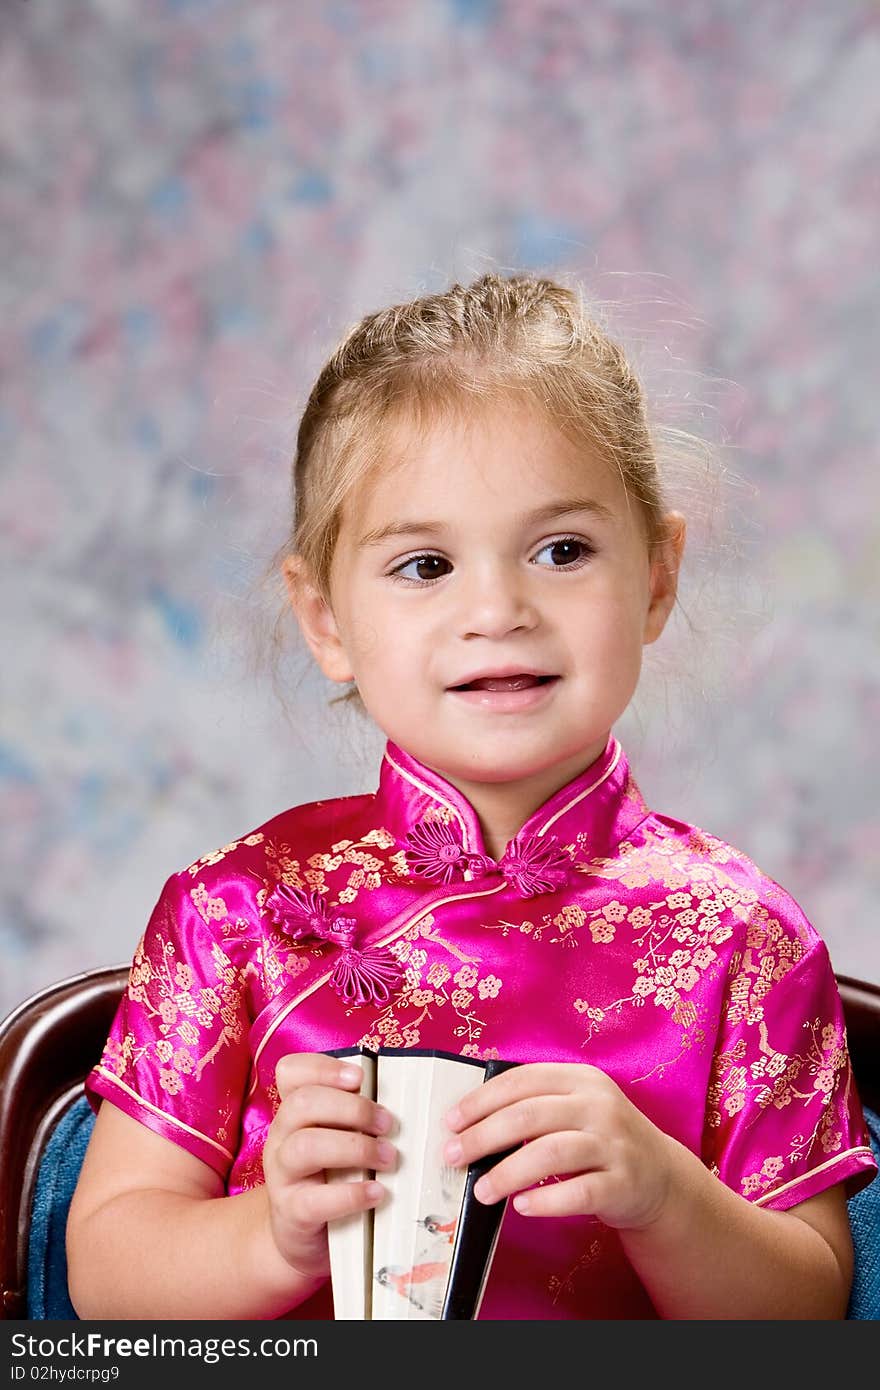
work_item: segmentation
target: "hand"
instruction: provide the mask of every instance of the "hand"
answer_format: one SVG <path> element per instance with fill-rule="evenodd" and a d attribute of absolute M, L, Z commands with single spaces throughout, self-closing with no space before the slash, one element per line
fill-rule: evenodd
<path fill-rule="evenodd" d="M 286 1262 L 304 1275 L 317 1278 L 329 1273 L 327 1221 L 375 1207 L 386 1194 L 386 1189 L 376 1181 L 326 1181 L 327 1170 L 347 1169 L 388 1170 L 395 1166 L 396 1150 L 383 1136 L 394 1123 L 389 1111 L 357 1093 L 363 1078 L 360 1066 L 321 1054 L 286 1055 L 277 1064 L 275 1078 L 282 1101 L 268 1131 L 263 1160 L 273 1240 Z"/>
<path fill-rule="evenodd" d="M 584 1063 L 533 1063 L 516 1067 L 495 1076 L 465 1096 L 444 1118 L 457 1137 L 448 1141 L 444 1156 L 457 1167 L 520 1144 L 516 1151 L 496 1164 L 475 1186 L 476 1197 L 490 1204 L 513 1194 L 514 1209 L 529 1216 L 594 1215 L 607 1225 L 619 1229 L 641 1229 L 653 1223 L 662 1212 L 673 1183 L 675 1142 L 648 1120 L 603 1071 Z M 547 1178 L 556 1179 L 541 1187 L 533 1186 Z"/>

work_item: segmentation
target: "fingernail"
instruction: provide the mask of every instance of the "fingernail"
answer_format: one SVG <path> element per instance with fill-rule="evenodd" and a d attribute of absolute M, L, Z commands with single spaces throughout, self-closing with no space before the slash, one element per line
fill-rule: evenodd
<path fill-rule="evenodd" d="M 342 1083 L 348 1085 L 361 1082 L 363 1078 L 363 1073 L 361 1068 L 355 1065 L 346 1063 L 340 1067 L 339 1078 Z"/>
<path fill-rule="evenodd" d="M 477 1199 L 484 1203 L 491 1203 L 494 1199 L 494 1190 L 490 1181 L 484 1177 L 475 1184 L 474 1193 Z"/>
<path fill-rule="evenodd" d="M 514 1208 L 520 1213 L 525 1214 L 528 1212 L 531 1206 L 531 1198 L 526 1194 L 520 1194 L 515 1197 L 513 1201 Z"/>
<path fill-rule="evenodd" d="M 459 1107 L 455 1106 L 446 1113 L 445 1117 L 445 1121 L 448 1127 L 454 1129 L 460 1124 L 461 1118 L 461 1113 Z"/>
<path fill-rule="evenodd" d="M 386 1133 L 390 1131 L 393 1123 L 393 1115 L 387 1110 L 381 1107 L 376 1111 L 375 1123 L 375 1127 L 379 1133 Z"/>
<path fill-rule="evenodd" d="M 457 1139 L 453 1139 L 446 1143 L 444 1151 L 444 1155 L 449 1162 L 456 1163 L 461 1159 L 463 1150 L 461 1142 Z"/>
<path fill-rule="evenodd" d="M 393 1145 L 385 1140 L 380 1140 L 377 1145 L 377 1153 L 379 1161 L 382 1165 L 390 1165 L 395 1158 L 395 1149 Z"/>
<path fill-rule="evenodd" d="M 372 1205 L 377 1203 L 385 1196 L 385 1189 L 381 1183 L 371 1181 L 366 1184 L 366 1195 L 368 1200 Z"/>

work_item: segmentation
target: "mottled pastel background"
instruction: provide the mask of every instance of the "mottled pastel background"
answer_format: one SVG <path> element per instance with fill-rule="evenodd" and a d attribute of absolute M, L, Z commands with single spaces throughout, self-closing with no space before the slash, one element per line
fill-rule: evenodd
<path fill-rule="evenodd" d="M 880 126 L 880 8 L 866 0 L 591 0 L 364 0 L 6 0 L 0 10 L 2 585 L 4 619 L 0 1012 L 40 986 L 94 964 L 127 961 L 167 875 L 295 802 L 373 787 L 378 744 L 352 719 L 324 716 L 330 688 L 306 671 L 296 648 L 280 670 L 291 713 L 286 720 L 267 671 L 252 661 L 273 614 L 258 577 L 286 531 L 289 450 L 308 387 L 338 335 L 368 310 L 491 269 L 533 269 L 579 280 L 604 303 L 638 358 L 662 422 L 699 433 L 714 446 L 721 508 L 710 525 L 700 519 L 706 492 L 673 477 L 673 498 L 695 517 L 683 599 L 695 629 L 678 619 L 651 655 L 637 705 L 618 726 L 649 802 L 734 842 L 793 893 L 827 940 L 837 970 L 880 979 L 878 749 L 878 130 Z"/>

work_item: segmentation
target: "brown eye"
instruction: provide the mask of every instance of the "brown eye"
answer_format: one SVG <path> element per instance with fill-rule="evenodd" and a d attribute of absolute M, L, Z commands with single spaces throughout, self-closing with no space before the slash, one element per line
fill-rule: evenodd
<path fill-rule="evenodd" d="M 441 557 L 429 555 L 417 559 L 415 563 L 418 578 L 425 580 L 435 579 L 450 571 L 448 562 Z"/>
<path fill-rule="evenodd" d="M 449 561 L 442 556 L 431 554 L 425 554 L 413 557 L 393 572 L 394 576 L 413 582 L 429 582 L 442 577 L 451 571 L 452 567 Z"/>
<path fill-rule="evenodd" d="M 544 555 L 549 555 L 549 567 L 558 568 L 572 567 L 582 562 L 594 553 L 591 547 L 585 542 L 577 538 L 569 537 L 556 540 L 545 545 L 538 553 L 536 559 L 541 564 L 540 557 Z"/>

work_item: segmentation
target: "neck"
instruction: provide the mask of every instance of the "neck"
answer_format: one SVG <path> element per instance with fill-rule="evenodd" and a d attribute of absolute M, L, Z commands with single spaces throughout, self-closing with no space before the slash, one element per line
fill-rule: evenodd
<path fill-rule="evenodd" d="M 607 737 L 593 749 L 584 751 L 564 762 L 515 782 L 495 782 L 475 781 L 451 776 L 440 769 L 434 769 L 469 800 L 480 821 L 486 851 L 495 861 L 501 858 L 507 845 L 530 817 L 558 790 L 576 777 L 600 757 L 607 744 Z"/>

